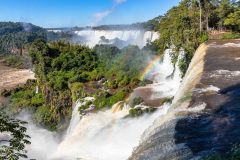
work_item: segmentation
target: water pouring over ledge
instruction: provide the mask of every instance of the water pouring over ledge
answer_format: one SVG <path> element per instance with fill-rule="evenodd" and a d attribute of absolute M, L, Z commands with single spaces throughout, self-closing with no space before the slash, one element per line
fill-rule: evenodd
<path fill-rule="evenodd" d="M 118 47 L 119 48 L 123 48 L 129 45 L 136 45 L 140 48 L 143 48 L 148 42 L 152 42 L 159 38 L 159 34 L 158 32 L 150 31 L 146 31 L 142 29 L 130 30 L 101 30 L 87 29 L 83 29 L 85 30 L 75 31 L 72 32 L 73 36 L 70 42 L 86 45 L 92 48 L 96 45 L 101 44 L 110 44 Z M 60 30 L 50 30 L 48 31 L 59 32 L 63 32 Z"/>
<path fill-rule="evenodd" d="M 72 115 L 72 119 L 65 136 L 59 140 L 55 138 L 53 134 L 45 130 L 38 128 L 32 124 L 29 124 L 29 134 L 32 138 L 32 144 L 28 148 L 28 154 L 29 158 L 44 159 L 76 159 L 76 158 L 96 160 L 110 160 L 114 159 L 119 160 L 127 159 L 131 154 L 134 147 L 138 145 L 141 136 L 146 129 L 152 124 L 154 120 L 166 114 L 169 107 L 168 103 L 162 106 L 153 114 L 146 114 L 137 118 L 126 118 L 128 111 L 128 107 L 125 103 L 125 107 L 121 111 L 113 113 L 112 109 L 95 113 L 91 113 L 81 117 L 78 113 L 78 107 L 83 104 L 79 101 L 75 106 Z M 149 63 L 153 63 L 152 68 L 150 68 L 145 77 L 154 81 L 154 83 L 146 86 L 152 90 L 151 94 L 148 98 L 153 99 L 161 97 L 165 97 L 174 96 L 180 84 L 181 79 L 179 70 L 176 63 L 175 69 L 171 62 L 171 58 L 169 54 L 172 50 L 167 50 L 162 61 L 160 58 Z M 88 98 L 84 100 L 92 100 Z M 173 74 L 174 75 L 169 78 Z"/>

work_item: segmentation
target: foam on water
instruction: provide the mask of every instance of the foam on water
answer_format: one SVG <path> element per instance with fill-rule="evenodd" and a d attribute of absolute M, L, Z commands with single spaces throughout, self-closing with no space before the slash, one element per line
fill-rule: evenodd
<path fill-rule="evenodd" d="M 197 89 L 199 88 L 194 89 L 194 92 L 200 93 L 211 92 L 212 91 L 213 92 L 217 92 L 221 89 L 215 86 L 211 85 L 205 88 Z"/>
<path fill-rule="evenodd" d="M 111 109 L 104 111 L 99 111 L 95 113 L 89 113 L 83 116 L 78 113 L 78 108 L 87 101 L 94 99 L 90 97 L 86 97 L 83 102 L 78 101 L 74 107 L 70 124 L 65 136 L 60 139 L 55 138 L 55 134 L 30 124 L 28 128 L 32 143 L 28 148 L 29 152 L 29 158 L 46 159 L 62 159 L 66 160 L 79 158 L 88 160 L 113 160 L 120 160 L 127 159 L 131 154 L 134 148 L 138 145 L 141 136 L 148 127 L 153 123 L 156 118 L 164 117 L 167 113 L 170 106 L 169 104 L 165 104 L 158 109 L 154 114 L 146 114 L 137 118 L 125 118 L 128 114 L 128 106 L 124 103 L 123 109 L 119 111 L 120 102 Z M 147 86 L 155 90 L 152 96 L 153 98 L 162 97 L 174 96 L 181 82 L 181 77 L 180 72 L 177 66 L 178 62 L 175 67 L 172 65 L 170 55 L 170 50 L 168 50 L 163 60 L 159 60 L 155 66 L 150 72 L 149 76 L 156 74 L 159 75 L 154 77 L 154 84 Z M 118 112 L 113 113 L 113 110 L 118 110 Z"/>
<path fill-rule="evenodd" d="M 130 44 L 133 45 L 137 45 L 141 48 L 146 45 L 148 41 L 152 42 L 158 38 L 159 36 L 158 32 L 139 30 L 128 30 L 124 31 L 104 30 L 83 30 L 79 31 L 74 32 L 77 36 L 74 41 L 78 41 L 83 44 L 85 44 L 91 47 L 93 47 L 97 44 L 113 44 L 121 48 L 126 46 Z"/>
<path fill-rule="evenodd" d="M 222 48 L 235 47 L 237 48 L 240 47 L 240 43 L 226 43 L 222 45 L 219 45 L 215 43 L 214 43 L 210 45 L 211 47 L 218 48 Z"/>

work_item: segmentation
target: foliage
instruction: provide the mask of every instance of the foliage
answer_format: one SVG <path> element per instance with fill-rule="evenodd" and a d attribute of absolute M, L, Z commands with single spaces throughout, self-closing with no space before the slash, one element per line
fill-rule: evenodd
<path fill-rule="evenodd" d="M 165 103 L 172 103 L 172 101 L 174 97 L 167 97 L 162 99 L 161 100 L 160 106 L 161 105 L 163 105 Z"/>
<path fill-rule="evenodd" d="M 59 128 L 56 127 L 62 127 L 58 124 L 60 124 L 61 118 L 60 113 L 55 109 L 53 109 L 49 106 L 45 105 L 45 97 L 44 99 L 43 93 L 36 93 L 36 82 L 30 81 L 31 82 L 28 81 L 26 85 L 24 87 L 15 89 L 16 90 L 11 91 L 10 98 L 10 103 L 8 108 L 10 109 L 11 107 L 11 113 L 17 113 L 24 109 L 28 109 L 32 111 L 33 111 L 34 115 L 33 117 L 36 123 L 45 127 L 51 130 L 55 130 Z M 68 114 L 65 115 L 68 116 Z"/>
<path fill-rule="evenodd" d="M 16 22 L 18 23 L 10 22 L 0 22 L 0 54 L 3 53 L 10 53 L 12 49 L 21 49 L 25 47 L 28 44 L 39 38 L 46 39 L 46 34 L 45 30 L 41 28 L 36 26 L 29 23 L 24 23 Z"/>
<path fill-rule="evenodd" d="M 233 12 L 228 15 L 224 21 L 224 25 L 229 27 L 233 30 L 238 31 L 240 31 L 240 8 L 237 9 Z"/>
<path fill-rule="evenodd" d="M 231 5 L 229 0 L 222 0 L 220 3 L 218 9 L 217 7 L 217 11 L 219 19 L 218 25 L 221 27 L 224 25 L 224 21 L 229 13 L 231 13 L 232 9 Z"/>
<path fill-rule="evenodd" d="M 154 42 L 154 46 L 156 46 L 161 54 L 168 48 L 174 46 L 174 50 L 176 51 L 172 53 L 173 60 L 178 56 L 179 50 L 182 49 L 186 52 L 184 56 L 179 64 L 181 70 L 184 75 L 192 58 L 195 51 L 200 44 L 208 40 L 208 35 L 207 33 L 209 29 L 230 29 L 234 31 L 239 31 L 239 4 L 232 2 L 229 0 L 215 1 L 217 0 L 202 0 L 198 1 L 186 0 L 182 0 L 178 6 L 174 7 L 167 12 L 161 19 L 156 28 L 161 34 L 160 38 Z M 200 12 L 202 17 L 201 21 L 202 23 L 200 25 Z"/>
<path fill-rule="evenodd" d="M 83 97 L 81 90 L 81 89 L 83 86 L 83 84 L 79 82 L 74 82 L 76 83 L 72 83 L 71 86 L 72 99 L 73 101 L 77 101 L 80 97 Z"/>
<path fill-rule="evenodd" d="M 143 108 L 138 107 L 136 108 L 131 108 L 129 111 L 129 116 L 132 117 L 136 117 L 140 116 L 145 113 L 152 113 L 157 110 L 157 108 L 149 107 L 143 109 Z"/>
<path fill-rule="evenodd" d="M 62 32 L 58 33 L 50 32 L 43 28 L 34 25 L 30 23 L 18 22 L 0 22 L 0 55 L 3 54 L 7 54 L 12 53 L 22 55 L 25 51 L 26 53 L 29 46 L 32 42 L 33 42 L 38 39 L 42 39 L 46 41 L 52 42 L 53 41 L 63 40 L 70 41 L 72 37 L 72 34 L 67 32 Z"/>
<path fill-rule="evenodd" d="M 129 93 L 129 90 L 125 89 L 121 89 L 119 90 L 118 90 L 111 94 L 108 93 L 104 95 L 103 94 L 100 96 L 96 96 L 95 98 L 94 105 L 96 105 L 96 107 L 100 109 L 104 107 L 111 107 L 111 106 L 119 101 L 123 100 Z"/>
<path fill-rule="evenodd" d="M 140 97 L 136 97 L 131 101 L 130 100 L 129 104 L 132 108 L 133 107 L 140 104 L 144 102 L 144 100 Z"/>
<path fill-rule="evenodd" d="M 26 85 L 22 88 L 18 88 L 12 91 L 11 96 L 10 104 L 16 108 L 17 110 L 21 109 L 20 110 L 27 107 L 31 108 L 32 107 L 38 107 L 42 105 L 43 105 L 44 101 L 43 96 L 41 93 L 36 93 L 35 89 L 36 87 L 36 83 L 33 81 L 28 81 Z"/>
<path fill-rule="evenodd" d="M 133 108 L 129 109 L 129 114 L 131 117 L 135 117 L 139 116 L 143 114 L 143 110 L 142 112 L 141 108 Z"/>
<path fill-rule="evenodd" d="M 34 115 L 34 117 L 37 123 L 47 127 L 51 130 L 56 130 L 57 128 L 57 126 L 60 122 L 60 117 L 58 116 L 53 112 L 51 110 L 49 106 L 41 105 L 43 106 L 38 107 Z"/>
<path fill-rule="evenodd" d="M 5 113 L 1 112 L 0 113 L 0 132 L 4 132 L 12 134 L 10 140 L 7 140 L 6 144 L 0 146 L 0 159 L 18 160 L 20 158 L 27 158 L 26 154 L 25 147 L 26 144 L 30 144 L 29 139 L 30 138 L 26 133 L 27 128 L 23 126 L 27 123 L 26 122 L 10 118 Z"/>
<path fill-rule="evenodd" d="M 160 21 L 162 20 L 160 19 L 164 16 L 157 16 L 159 17 L 155 17 L 155 18 L 148 21 L 144 23 L 143 24 L 145 29 L 148 30 L 152 30 L 156 31 Z"/>
<path fill-rule="evenodd" d="M 234 32 L 229 32 L 231 33 L 227 33 L 223 34 L 222 39 L 239 39 L 240 37 L 240 33 Z"/>
<path fill-rule="evenodd" d="M 147 64 L 147 60 L 152 54 L 151 50 L 146 48 L 141 50 L 136 46 L 129 46 L 122 49 L 121 50 L 111 45 L 98 45 L 92 49 L 85 46 L 71 44 L 60 41 L 51 43 L 47 43 L 43 40 L 36 40 L 31 46 L 29 51 L 33 62 L 38 84 L 44 101 L 36 108 L 36 120 L 41 124 L 49 126 L 52 129 L 61 122 L 67 120 L 61 117 L 67 117 L 73 101 L 88 96 L 94 96 L 95 100 L 93 103 L 96 108 L 100 109 L 104 107 L 109 107 L 119 101 L 123 100 L 138 83 L 141 72 Z M 32 101 L 36 104 L 39 102 L 36 96 L 27 96 L 24 101 L 16 103 L 17 106 L 33 106 Z M 29 91 L 25 90 L 23 97 L 27 95 Z M 86 109 L 90 106 L 85 104 L 82 108 Z M 47 108 L 49 109 L 47 113 Z"/>
<path fill-rule="evenodd" d="M 4 65 L 10 66 L 16 68 L 22 69 L 26 69 L 31 67 L 31 63 L 30 63 L 31 61 L 29 56 L 23 56 L 11 54 L 8 55 L 0 56 L 0 59 Z"/>
<path fill-rule="evenodd" d="M 84 114 L 86 109 L 87 109 L 92 105 L 92 101 L 86 101 L 88 102 L 84 102 L 86 103 L 82 105 L 78 108 L 78 110 L 80 114 Z"/>
<path fill-rule="evenodd" d="M 184 73 L 189 64 L 194 52 L 200 43 L 199 38 L 202 34 L 206 34 L 205 33 L 201 33 L 199 29 L 199 18 L 198 4 L 194 2 L 187 0 L 183 0 L 185 1 L 180 2 L 179 6 L 173 8 L 168 11 L 166 15 L 162 18 L 159 24 L 159 29 L 158 29 L 161 34 L 160 38 L 154 43 L 157 43 L 160 52 L 162 53 L 168 48 L 174 45 L 174 50 L 177 51 L 173 53 L 172 58 L 176 57 L 180 49 L 184 49 L 185 53 L 184 62 L 186 66 L 187 67 L 182 67 Z"/>

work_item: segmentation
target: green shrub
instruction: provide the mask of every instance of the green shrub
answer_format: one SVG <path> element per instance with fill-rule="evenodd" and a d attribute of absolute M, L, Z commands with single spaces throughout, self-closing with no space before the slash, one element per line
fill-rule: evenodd
<path fill-rule="evenodd" d="M 178 66 L 182 74 L 183 77 L 185 75 L 182 73 L 186 73 L 186 72 L 188 68 L 188 64 L 187 66 L 186 60 L 187 59 L 183 58 L 179 60 Z"/>
<path fill-rule="evenodd" d="M 40 105 L 44 104 L 44 100 L 42 94 L 35 94 L 31 99 L 31 106 L 35 107 L 42 106 Z"/>
<path fill-rule="evenodd" d="M 125 89 L 123 89 L 119 91 L 118 92 L 113 94 L 113 96 L 109 97 L 109 104 L 110 106 L 118 102 L 119 101 L 123 100 L 125 98 L 129 91 Z"/>
<path fill-rule="evenodd" d="M 55 115 L 55 113 L 54 112 L 50 110 L 50 106 L 46 106 L 45 105 L 38 107 L 36 111 L 34 116 L 37 123 L 41 124 L 42 125 L 46 126 L 51 130 L 56 130 L 57 126 L 58 125 L 60 121 L 60 117 Z"/>
<path fill-rule="evenodd" d="M 174 97 L 167 97 L 162 99 L 161 100 L 160 105 L 163 105 L 165 103 L 171 103 Z"/>
<path fill-rule="evenodd" d="M 205 32 L 201 34 L 198 40 L 200 42 L 198 43 L 203 43 L 207 41 L 209 38 L 208 34 L 209 33 Z"/>
<path fill-rule="evenodd" d="M 133 107 L 140 104 L 144 102 L 144 100 L 140 97 L 135 97 L 134 99 L 129 102 L 129 104 L 132 108 Z"/>
<path fill-rule="evenodd" d="M 149 107 L 147 108 L 146 108 L 142 111 L 145 113 L 152 113 L 157 110 L 157 108 Z"/>
<path fill-rule="evenodd" d="M 222 37 L 222 39 L 239 39 L 240 37 L 240 33 L 238 32 L 233 32 L 229 33 L 225 33 Z"/>
<path fill-rule="evenodd" d="M 129 111 L 129 115 L 132 117 L 137 117 L 143 114 L 143 111 L 139 108 L 131 108 Z"/>
<path fill-rule="evenodd" d="M 152 113 L 156 111 L 157 109 L 158 108 L 148 107 L 146 108 L 133 108 L 129 109 L 129 116 L 132 117 L 136 117 L 140 116 L 145 113 Z"/>
<path fill-rule="evenodd" d="M 79 113 L 82 114 L 84 113 L 84 110 L 88 109 L 90 106 L 90 104 L 91 106 L 93 102 L 92 101 L 88 101 L 83 105 L 81 105 L 78 109 Z"/>
<path fill-rule="evenodd" d="M 72 97 L 73 101 L 77 101 L 80 97 L 81 99 L 81 90 L 83 86 L 83 84 L 79 82 L 76 82 L 71 84 L 71 89 Z"/>

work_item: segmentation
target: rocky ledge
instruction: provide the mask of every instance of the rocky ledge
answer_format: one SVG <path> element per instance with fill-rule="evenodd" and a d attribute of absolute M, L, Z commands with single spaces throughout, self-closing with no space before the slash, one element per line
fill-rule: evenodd
<path fill-rule="evenodd" d="M 160 117 L 145 133 L 139 146 L 134 151 L 132 155 L 129 159 L 140 160 L 146 159 L 151 160 L 189 159 L 196 158 L 198 159 L 207 155 L 216 154 L 224 155 L 224 154 L 228 153 L 235 144 L 240 144 L 240 64 L 240 40 L 215 40 L 201 45 L 194 56 L 180 88 L 173 101 L 173 104 L 169 111 L 165 117 Z"/>

